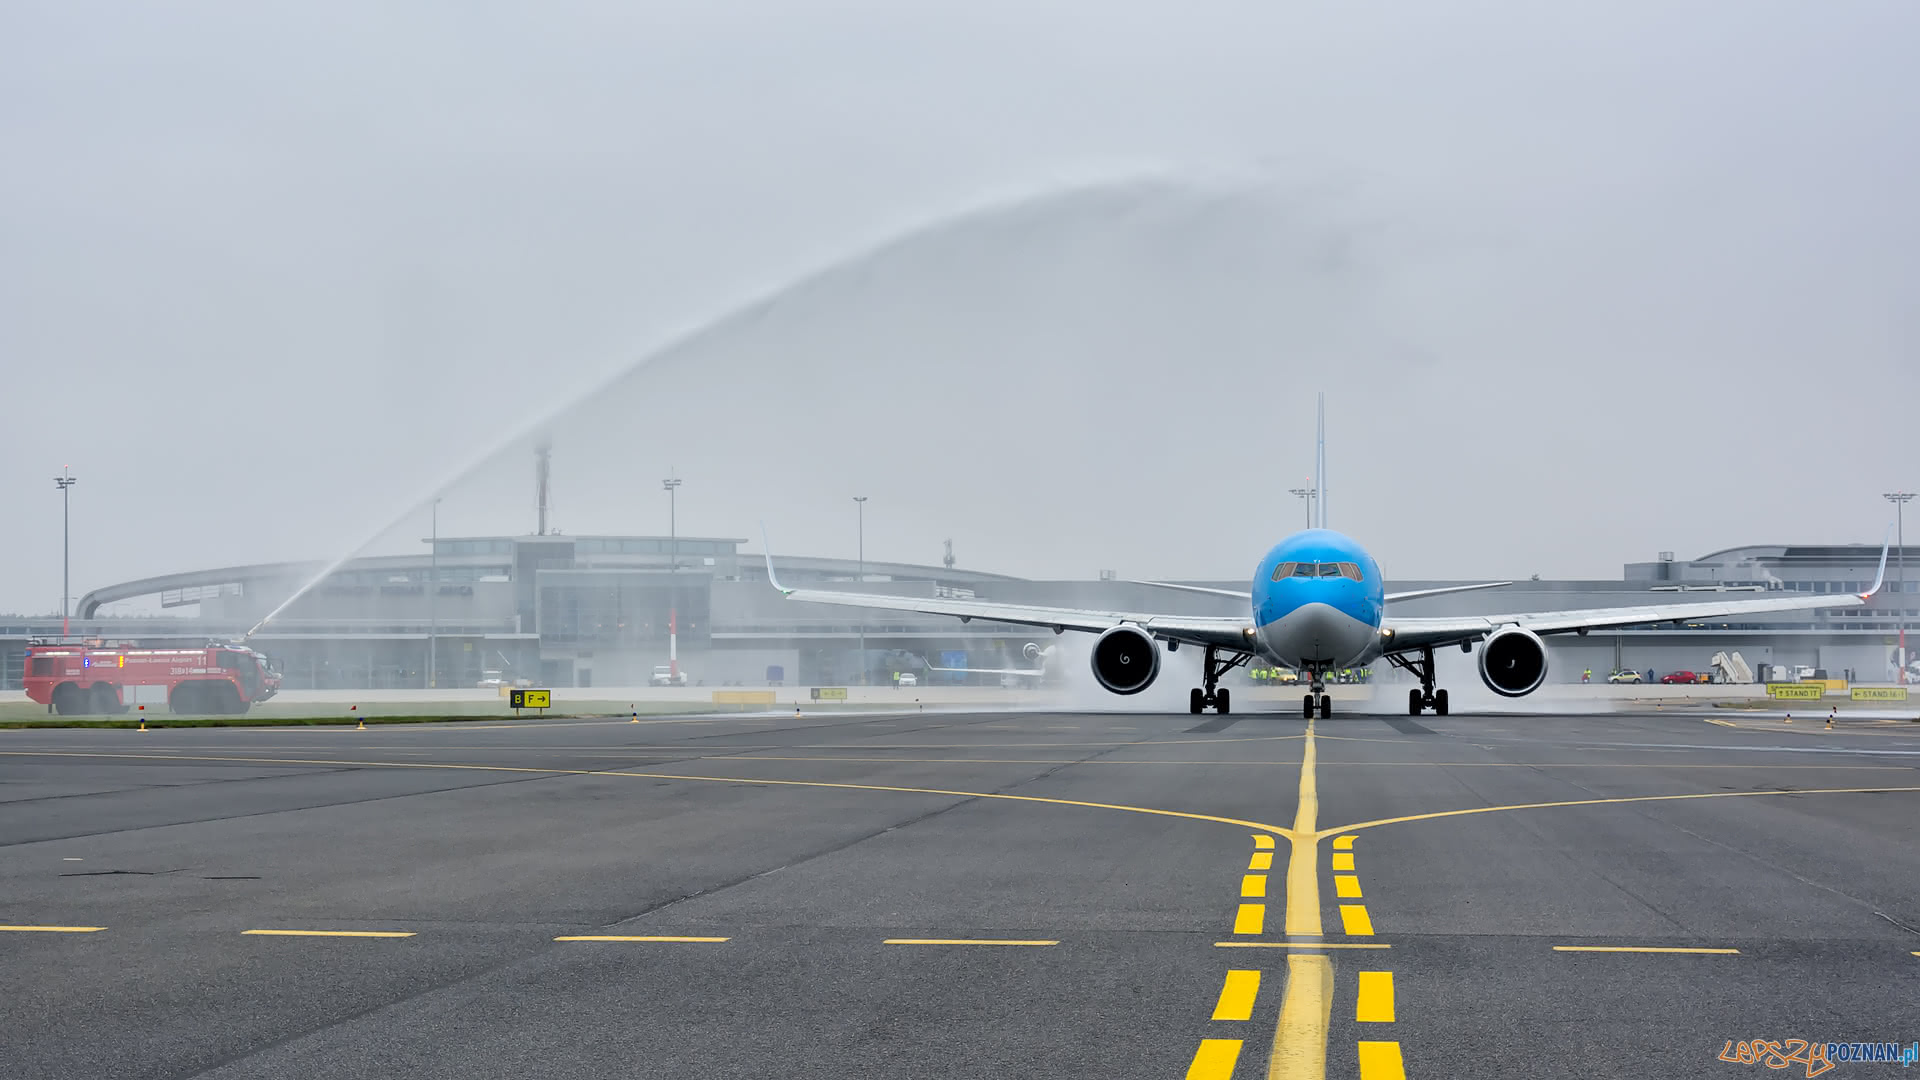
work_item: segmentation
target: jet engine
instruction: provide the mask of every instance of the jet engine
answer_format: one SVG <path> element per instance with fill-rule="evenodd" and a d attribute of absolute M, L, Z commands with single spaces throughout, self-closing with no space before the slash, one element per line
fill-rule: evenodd
<path fill-rule="evenodd" d="M 1023 648 L 1023 657 L 1030 662 L 1037 661 L 1043 653 L 1041 646 L 1033 642 L 1027 642 Z"/>
<path fill-rule="evenodd" d="M 1091 650 L 1091 666 L 1096 679 L 1102 687 L 1111 692 L 1124 695 L 1135 694 L 1148 688 L 1157 676 L 1159 668 L 1159 651 L 1152 637 L 1135 626 L 1124 624 L 1110 628 L 1100 635 Z"/>
<path fill-rule="evenodd" d="M 1544 681 L 1549 667 L 1546 645 L 1536 633 L 1520 627 L 1508 626 L 1494 632 L 1481 647 L 1478 662 L 1479 672 L 1485 685 L 1496 693 L 1508 697 L 1520 697 L 1535 691 Z"/>

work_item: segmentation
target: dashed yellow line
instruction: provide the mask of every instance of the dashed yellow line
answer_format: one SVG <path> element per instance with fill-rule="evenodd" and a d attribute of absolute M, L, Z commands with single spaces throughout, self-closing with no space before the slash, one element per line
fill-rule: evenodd
<path fill-rule="evenodd" d="M 1237 909 L 1233 933 L 1238 934 L 1257 935 L 1263 932 L 1265 919 L 1265 904 L 1240 904 Z"/>
<path fill-rule="evenodd" d="M 271 929 L 251 929 L 242 932 L 243 935 L 305 937 L 352 938 L 409 938 L 416 935 L 412 932 L 384 931 L 338 931 Z"/>
<path fill-rule="evenodd" d="M 646 942 L 669 943 L 724 943 L 730 941 L 730 937 L 678 936 L 655 935 L 647 936 L 617 935 L 572 935 L 556 937 L 552 940 L 559 942 Z"/>
<path fill-rule="evenodd" d="M 1260 970 L 1230 970 L 1227 974 L 1211 1018 L 1217 1020 L 1245 1021 L 1250 1019 L 1257 996 L 1262 974 Z"/>
<path fill-rule="evenodd" d="M 1355 867 L 1354 855 L 1350 852 L 1335 852 L 1331 858 L 1331 868 L 1337 871 L 1353 871 Z"/>
<path fill-rule="evenodd" d="M 1059 940 L 1045 939 L 920 939 L 895 938 L 883 940 L 883 944 L 892 945 L 959 946 L 977 945 L 990 946 L 1051 946 L 1059 944 Z"/>
<path fill-rule="evenodd" d="M 1255 848 L 1260 849 L 1272 849 L 1274 846 L 1274 836 L 1264 833 L 1255 833 L 1252 838 Z"/>
<path fill-rule="evenodd" d="M 1267 894 L 1267 874 L 1245 874 L 1242 879 L 1240 895 L 1244 898 L 1264 898 Z"/>
<path fill-rule="evenodd" d="M 1728 955 L 1739 954 L 1740 950 L 1733 948 L 1625 946 L 1577 946 L 1555 945 L 1552 950 L 1563 952 L 1635 953 L 1670 954 L 1705 954 Z"/>
<path fill-rule="evenodd" d="M 1391 944 L 1380 943 L 1326 942 L 1244 941 L 1220 941 L 1213 943 L 1215 948 L 1286 949 L 1313 950 L 1352 950 L 1359 949 L 1376 950 L 1391 949 Z"/>
<path fill-rule="evenodd" d="M 1366 907 L 1362 904 L 1340 904 L 1339 909 L 1344 931 L 1349 936 L 1372 936 L 1374 932 Z"/>
<path fill-rule="evenodd" d="M 0 932 L 33 932 L 56 933 L 90 933 L 102 931 L 106 927 L 88 926 L 19 925 L 0 925 Z"/>
<path fill-rule="evenodd" d="M 1204 1039 L 1199 1045 L 1186 1074 L 1186 1080 L 1230 1080 L 1242 1046 L 1242 1039 Z"/>
<path fill-rule="evenodd" d="M 1360 1041 L 1358 1045 L 1360 1079 L 1365 1080 L 1405 1080 L 1405 1072 L 1400 1045 L 1397 1041 Z"/>
<path fill-rule="evenodd" d="M 1351 851 L 1354 843 L 1357 837 L 1353 835 L 1344 835 L 1333 838 L 1333 848 L 1337 851 Z"/>
<path fill-rule="evenodd" d="M 1273 855 L 1272 851 L 1258 851 L 1251 855 L 1248 867 L 1249 870 L 1268 870 L 1272 867 Z"/>
<path fill-rule="evenodd" d="M 1360 971 L 1358 975 L 1358 990 L 1356 1004 L 1356 1021 L 1370 1023 L 1393 1022 L 1395 1018 L 1395 998 L 1392 971 Z"/>
<path fill-rule="evenodd" d="M 1357 877 L 1353 875 L 1335 875 L 1336 897 L 1341 898 L 1359 898 L 1363 896 Z"/>

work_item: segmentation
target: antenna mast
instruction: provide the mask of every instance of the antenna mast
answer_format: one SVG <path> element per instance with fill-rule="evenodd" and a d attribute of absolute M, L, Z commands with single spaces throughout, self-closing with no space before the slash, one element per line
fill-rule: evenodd
<path fill-rule="evenodd" d="M 545 535 L 547 531 L 547 521 L 549 505 L 549 490 L 551 442 L 544 440 L 536 447 L 537 535 Z"/>

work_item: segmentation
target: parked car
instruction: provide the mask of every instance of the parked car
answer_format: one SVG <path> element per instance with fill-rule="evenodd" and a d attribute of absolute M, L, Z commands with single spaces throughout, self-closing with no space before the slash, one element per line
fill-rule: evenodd
<path fill-rule="evenodd" d="M 897 685 L 901 687 L 918 687 L 917 673 L 903 672 L 898 675 Z"/>
<path fill-rule="evenodd" d="M 1615 671 L 1606 679 L 1610 683 L 1628 683 L 1637 684 L 1644 681 L 1640 672 L 1636 670 Z"/>
<path fill-rule="evenodd" d="M 1693 671 L 1683 671 L 1673 671 L 1659 678 L 1659 683 L 1664 684 L 1693 684 L 1705 681 Z"/>
<path fill-rule="evenodd" d="M 667 665 L 654 667 L 650 682 L 652 686 L 686 686 L 689 679 L 684 669 L 675 674 L 672 667 Z"/>

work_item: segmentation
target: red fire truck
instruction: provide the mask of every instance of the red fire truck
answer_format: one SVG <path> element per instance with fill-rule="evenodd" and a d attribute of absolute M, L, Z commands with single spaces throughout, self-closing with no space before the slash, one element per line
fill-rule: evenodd
<path fill-rule="evenodd" d="M 27 650 L 23 679 L 28 698 L 64 715 L 125 713 L 132 705 L 167 706 L 176 714 L 243 714 L 254 703 L 272 698 L 280 687 L 280 675 L 264 655 L 244 645 L 210 642 L 197 646 L 146 647 L 138 643 L 93 641 L 61 643 L 34 641 Z"/>

